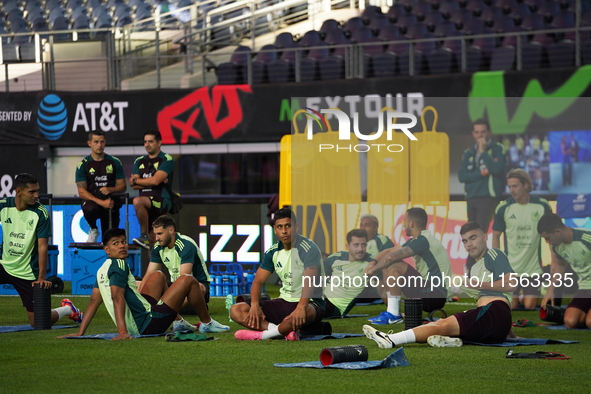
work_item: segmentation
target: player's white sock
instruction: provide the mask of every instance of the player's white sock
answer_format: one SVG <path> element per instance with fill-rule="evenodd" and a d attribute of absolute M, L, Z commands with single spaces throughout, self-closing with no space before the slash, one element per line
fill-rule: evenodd
<path fill-rule="evenodd" d="M 400 345 L 410 343 L 414 343 L 416 342 L 416 338 L 413 330 L 409 329 L 398 333 L 393 334 L 389 334 L 388 336 L 392 342 L 396 345 Z"/>
<path fill-rule="evenodd" d="M 400 308 L 401 296 L 392 296 L 390 292 L 389 291 L 385 294 L 387 294 L 387 311 L 393 315 L 396 316 L 400 315 Z"/>
<path fill-rule="evenodd" d="M 68 306 L 65 306 L 61 307 L 55 308 L 55 310 L 58 314 L 58 320 L 65 316 L 71 316 L 72 314 L 72 309 Z"/>
<path fill-rule="evenodd" d="M 268 325 L 268 329 L 264 331 L 263 331 L 261 339 L 264 340 L 273 338 L 281 336 L 281 335 L 279 331 L 279 326 L 269 322 Z"/>

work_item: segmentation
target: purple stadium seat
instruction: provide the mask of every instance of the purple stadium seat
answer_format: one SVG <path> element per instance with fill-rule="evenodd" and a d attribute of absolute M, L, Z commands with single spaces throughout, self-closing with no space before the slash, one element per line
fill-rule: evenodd
<path fill-rule="evenodd" d="M 414 68 L 413 66 L 414 75 L 428 74 L 428 70 L 426 58 L 422 51 L 414 50 Z M 410 52 L 406 51 L 399 56 L 399 67 L 401 75 L 410 75 Z"/>
<path fill-rule="evenodd" d="M 435 27 L 438 23 L 442 23 L 444 21 L 443 17 L 440 12 L 436 11 L 432 11 L 425 15 L 423 22 L 429 32 L 434 32 L 435 28 Z"/>
<path fill-rule="evenodd" d="M 492 27 L 498 19 L 500 19 L 503 15 L 503 13 L 501 9 L 495 6 L 491 6 L 484 9 L 481 15 L 480 19 L 484 21 L 486 27 Z"/>
<path fill-rule="evenodd" d="M 339 24 L 336 20 L 332 19 L 329 19 L 324 21 L 320 29 L 320 34 L 323 39 L 326 35 L 328 31 L 339 28 Z"/>
<path fill-rule="evenodd" d="M 450 35 L 457 31 L 456 26 L 454 23 L 449 20 L 444 20 L 444 21 L 437 23 L 433 32 L 433 34 L 439 37 L 445 37 Z"/>
<path fill-rule="evenodd" d="M 321 78 L 322 80 L 326 80 L 345 79 L 345 67 L 344 62 L 342 57 L 333 55 L 321 60 L 319 65 Z"/>
<path fill-rule="evenodd" d="M 480 37 L 482 38 L 477 38 L 473 40 L 472 45 L 473 47 L 477 47 L 480 48 L 483 54 L 487 58 L 491 56 L 494 49 L 495 48 L 496 40 L 494 37 Z"/>
<path fill-rule="evenodd" d="M 558 13 L 560 9 L 559 4 L 552 1 L 547 1 L 543 2 L 539 10 L 538 9 L 538 14 L 543 16 L 544 17 L 544 21 L 548 24 L 552 22 L 554 15 L 558 14 Z"/>
<path fill-rule="evenodd" d="M 299 45 L 302 47 L 316 46 L 316 45 L 321 43 L 322 41 L 321 36 L 320 38 L 320 33 L 314 30 L 311 30 L 306 32 L 302 38 L 298 41 Z"/>
<path fill-rule="evenodd" d="M 288 32 L 284 32 L 284 33 L 279 34 L 275 39 L 274 45 L 279 48 L 288 48 L 292 46 L 294 42 L 292 34 Z"/>
<path fill-rule="evenodd" d="M 452 50 L 448 48 L 439 48 L 432 51 L 426 54 L 427 62 L 430 75 L 431 74 L 447 74 L 453 72 L 457 70 L 457 64 L 456 57 Z"/>
<path fill-rule="evenodd" d="M 455 23 L 457 29 L 459 30 L 463 30 L 463 27 L 470 21 L 474 19 L 472 19 L 472 15 L 469 10 L 464 9 L 461 9 L 454 11 L 450 18 L 449 19 L 454 23 Z"/>
<path fill-rule="evenodd" d="M 450 19 L 453 13 L 459 10 L 460 9 L 459 5 L 456 1 L 452 0 L 441 0 L 439 8 L 439 11 L 445 19 Z"/>
<path fill-rule="evenodd" d="M 467 35 L 490 34 L 491 32 L 490 30 L 486 28 L 483 21 L 478 19 L 473 19 L 468 21 L 463 25 L 462 32 Z"/>
<path fill-rule="evenodd" d="M 508 16 L 512 17 L 516 25 L 519 26 L 523 20 L 527 15 L 531 14 L 531 11 L 529 7 L 524 3 L 517 3 L 512 9 L 510 14 Z"/>
<path fill-rule="evenodd" d="M 515 65 L 516 53 L 515 47 L 511 46 L 503 46 L 494 49 L 491 59 L 490 66 L 490 71 L 505 71 L 515 69 Z"/>
<path fill-rule="evenodd" d="M 292 82 L 294 79 L 293 69 L 293 65 L 286 59 L 276 59 L 267 65 L 269 83 L 281 83 Z"/>
<path fill-rule="evenodd" d="M 424 20 L 426 15 L 432 11 L 431 5 L 425 2 L 416 2 L 413 7 L 411 13 L 416 17 L 418 21 L 422 21 Z"/>
<path fill-rule="evenodd" d="M 475 72 L 484 70 L 486 66 L 486 60 L 484 55 L 481 49 L 477 46 L 468 46 L 466 49 L 466 71 L 470 73 L 474 73 Z"/>
<path fill-rule="evenodd" d="M 372 59 L 374 77 L 390 77 L 396 75 L 398 72 L 398 57 L 395 53 L 391 52 L 386 52 L 375 55 Z"/>
<path fill-rule="evenodd" d="M 516 6 L 517 2 L 514 0 L 497 0 L 493 1 L 493 4 L 501 9 L 505 15 L 509 15 L 514 7 Z"/>
<path fill-rule="evenodd" d="M 540 30 L 544 29 L 544 20 L 542 15 L 536 14 L 531 14 L 524 17 L 522 22 L 521 25 L 525 30 L 529 31 Z"/>
<path fill-rule="evenodd" d="M 449 35 L 447 40 L 443 41 L 442 45 L 440 46 L 444 49 L 449 49 L 455 54 L 461 54 L 461 41 L 460 37 L 461 37 L 465 36 L 460 32 L 453 32 L 455 33 Z M 458 39 L 448 39 L 451 37 L 458 37 Z M 457 56 L 458 60 L 458 65 L 459 63 L 459 55 Z"/>
<path fill-rule="evenodd" d="M 400 16 L 396 22 L 395 25 L 401 30 L 399 31 L 403 34 L 407 34 L 406 33 L 409 27 L 417 23 L 418 23 L 415 16 L 411 14 L 405 14 L 407 15 Z"/>
<path fill-rule="evenodd" d="M 277 54 L 276 50 L 277 48 L 273 45 L 266 45 L 261 48 L 263 52 L 257 53 L 255 60 L 251 61 L 252 69 L 252 84 L 259 84 L 264 83 L 268 81 L 268 76 L 267 65 L 277 59 Z M 243 72 L 243 79 L 247 81 L 247 75 L 245 76 Z M 247 72 L 246 68 L 243 70 Z M 272 51 L 270 52 L 265 52 L 267 51 Z"/>
<path fill-rule="evenodd" d="M 356 30 L 360 28 L 365 26 L 365 25 L 363 21 L 360 17 L 353 17 L 348 20 L 345 24 L 343 28 L 343 30 L 347 31 L 351 33 Z"/>
<path fill-rule="evenodd" d="M 385 15 L 379 14 L 370 20 L 369 19 L 369 23 L 368 27 L 375 33 L 373 34 L 379 33 L 380 30 L 385 27 L 390 25 L 390 21 L 389 20 Z"/>
<path fill-rule="evenodd" d="M 550 44 L 547 48 L 548 57 L 549 63 L 551 67 L 573 67 L 575 64 L 575 43 L 570 40 L 564 40 L 557 43 Z"/>
<path fill-rule="evenodd" d="M 410 38 L 415 39 L 426 38 L 424 37 L 428 35 L 427 27 L 424 25 L 420 23 L 416 23 L 416 24 L 409 26 L 407 29 L 406 35 Z"/>
<path fill-rule="evenodd" d="M 515 28 L 515 24 L 514 19 L 507 15 L 503 15 L 503 16 L 495 21 L 492 27 L 492 30 L 496 33 L 503 33 L 511 31 Z"/>
<path fill-rule="evenodd" d="M 524 4 L 526 4 L 530 9 L 532 13 L 536 13 L 540 8 L 542 5 L 546 0 L 524 0 Z"/>
<path fill-rule="evenodd" d="M 388 25 L 380 30 L 378 36 L 380 38 L 384 40 L 385 41 L 392 41 L 397 39 L 402 36 L 397 26 L 392 25 Z"/>
<path fill-rule="evenodd" d="M 409 14 L 400 3 L 394 3 L 390 8 L 386 15 L 388 18 L 392 23 L 396 23 L 401 16 Z"/>
<path fill-rule="evenodd" d="M 484 2 L 483 0 L 468 0 L 465 9 L 471 12 L 474 17 L 479 17 L 487 6 Z"/>
<path fill-rule="evenodd" d="M 390 52 L 394 53 L 398 56 L 405 52 L 408 52 L 409 46 L 410 45 L 406 42 L 407 38 L 403 36 L 397 39 L 401 42 L 389 44 L 386 50 L 386 52 Z"/>
<path fill-rule="evenodd" d="M 537 69 L 541 67 L 545 62 L 546 55 L 546 51 L 543 45 L 536 42 L 527 43 L 522 46 L 522 69 L 525 70 Z"/>
<path fill-rule="evenodd" d="M 367 25 L 368 23 L 369 25 L 369 21 L 379 15 L 383 15 L 381 8 L 377 6 L 372 5 L 368 5 L 364 10 L 361 16 L 361 17 Z"/>
<path fill-rule="evenodd" d="M 351 41 L 354 43 L 366 42 L 372 38 L 374 37 L 372 32 L 368 27 L 364 26 L 352 30 L 351 33 Z"/>

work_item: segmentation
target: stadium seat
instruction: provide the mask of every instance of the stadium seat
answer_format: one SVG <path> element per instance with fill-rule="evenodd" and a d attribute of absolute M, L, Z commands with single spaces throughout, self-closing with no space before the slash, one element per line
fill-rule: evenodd
<path fill-rule="evenodd" d="M 462 8 L 453 12 L 450 17 L 449 20 L 453 22 L 458 30 L 463 30 L 465 25 L 470 21 L 472 21 L 472 14 L 467 10 L 463 8 Z"/>
<path fill-rule="evenodd" d="M 35 62 L 36 58 L 35 53 L 35 42 L 31 42 L 29 43 L 24 43 L 20 45 L 19 46 L 19 56 L 21 61 L 24 62 Z"/>
<path fill-rule="evenodd" d="M 564 40 L 557 43 L 550 44 L 547 48 L 548 58 L 549 63 L 551 67 L 571 67 L 575 65 L 575 43 L 570 40 Z"/>
<path fill-rule="evenodd" d="M 344 79 L 345 75 L 345 67 L 344 62 L 342 57 L 333 55 L 321 60 L 319 65 L 321 78 L 323 80 L 327 80 Z"/>
<path fill-rule="evenodd" d="M 466 49 L 466 72 L 472 73 L 485 70 L 486 64 L 486 60 L 484 55 L 481 49 L 477 46 L 467 46 Z"/>
<path fill-rule="evenodd" d="M 80 15 L 74 21 L 72 27 L 73 30 L 79 30 L 90 29 L 90 22 L 89 18 L 85 15 Z M 78 40 L 83 40 L 88 39 L 90 38 L 89 33 L 90 32 L 85 32 L 81 33 L 78 33 Z"/>
<path fill-rule="evenodd" d="M 267 68 L 268 64 L 276 60 L 277 58 L 277 48 L 273 45 L 265 45 L 260 50 L 265 52 L 259 52 L 251 63 L 253 71 L 252 72 L 252 84 L 259 84 L 268 82 L 268 73 Z M 248 80 L 247 75 L 243 75 L 243 79 L 246 81 Z M 247 72 L 246 68 L 243 69 Z"/>
<path fill-rule="evenodd" d="M 371 30 L 367 27 L 363 26 L 352 31 L 351 34 L 351 41 L 354 43 L 366 42 L 372 38 L 373 38 L 373 34 Z"/>
<path fill-rule="evenodd" d="M 429 32 L 433 33 L 437 24 L 442 23 L 444 20 L 443 16 L 437 11 L 432 11 L 425 15 L 423 22 Z"/>
<path fill-rule="evenodd" d="M 384 16 L 380 7 L 373 5 L 367 5 L 363 12 L 362 11 L 361 17 L 366 25 L 368 25 L 370 21 L 371 20 L 377 16 L 380 15 Z"/>
<path fill-rule="evenodd" d="M 329 50 L 324 42 L 319 45 L 320 46 L 310 50 L 307 57 L 301 59 L 300 68 L 300 78 L 302 82 L 313 81 L 319 79 L 319 70 L 318 63 L 323 59 L 329 56 Z"/>
<path fill-rule="evenodd" d="M 343 27 L 343 30 L 347 31 L 352 34 L 354 31 L 360 28 L 365 26 L 365 25 L 363 21 L 360 17 L 353 17 L 348 20 Z"/>
<path fill-rule="evenodd" d="M 409 44 L 404 40 L 408 40 L 406 37 L 402 36 L 396 39 L 400 42 L 393 43 L 388 45 L 386 52 L 391 52 L 395 53 L 398 57 L 403 53 L 408 51 L 409 49 Z"/>
<path fill-rule="evenodd" d="M 416 39 L 425 38 L 428 34 L 427 27 L 419 22 L 408 27 L 407 30 L 406 34 L 409 38 Z"/>
<path fill-rule="evenodd" d="M 320 35 L 323 40 L 328 31 L 335 29 L 339 29 L 339 24 L 336 20 L 332 19 L 329 19 L 324 21 L 319 31 L 320 31 Z"/>
<path fill-rule="evenodd" d="M 426 59 L 422 51 L 414 49 L 413 53 L 414 57 L 414 64 L 413 71 L 414 75 L 426 74 L 428 71 Z M 399 69 L 401 75 L 410 75 L 410 51 L 404 51 L 399 57 Z"/>
<path fill-rule="evenodd" d="M 292 34 L 288 32 L 284 32 L 284 33 L 279 34 L 275 39 L 274 45 L 278 48 L 287 48 L 292 47 L 294 42 Z"/>
<path fill-rule="evenodd" d="M 363 45 L 361 48 L 363 52 L 363 73 L 364 77 L 371 77 L 375 75 L 374 71 L 373 62 L 373 58 L 378 55 L 382 53 L 384 49 L 383 41 L 377 38 L 373 37 L 370 40 L 365 42 L 364 44 L 371 44 L 369 45 Z"/>
<path fill-rule="evenodd" d="M 92 9 L 92 12 L 91 17 L 94 18 L 98 18 L 102 15 L 108 15 L 107 8 L 102 5 L 100 5 Z M 110 14 L 109 17 L 111 17 Z"/>
<path fill-rule="evenodd" d="M 541 67 L 545 62 L 546 53 L 545 49 L 543 45 L 535 42 L 523 44 L 522 47 L 522 69 L 525 70 L 537 69 Z"/>
<path fill-rule="evenodd" d="M 384 52 L 373 56 L 372 60 L 374 76 L 380 78 L 385 77 L 389 77 L 394 76 L 398 74 L 398 58 L 396 54 L 392 52 Z"/>
<path fill-rule="evenodd" d="M 378 34 L 378 37 L 385 41 L 393 41 L 398 39 L 402 36 L 397 26 L 392 25 L 388 25 L 381 29 Z"/>
<path fill-rule="evenodd" d="M 407 14 L 400 16 L 394 24 L 397 26 L 402 34 L 406 34 L 407 31 L 409 27 L 417 23 L 418 23 L 415 16 L 411 14 Z"/>
<path fill-rule="evenodd" d="M 378 14 L 373 19 L 369 20 L 368 28 L 369 27 L 375 35 L 377 35 L 381 29 L 385 27 L 390 25 L 390 21 L 385 15 L 379 14 Z"/>
<path fill-rule="evenodd" d="M 544 1 L 538 11 L 538 14 L 542 16 L 547 24 L 551 23 L 554 17 L 554 15 L 558 14 L 560 10 L 559 4 L 553 1 Z"/>
<path fill-rule="evenodd" d="M 466 5 L 465 9 L 471 12 L 474 17 L 480 17 L 482 13 L 487 6 L 484 2 L 483 0 L 468 0 L 466 4 Z"/>
<path fill-rule="evenodd" d="M 52 22 L 49 24 L 50 30 L 54 31 L 69 30 L 70 26 L 69 22 L 65 16 L 59 16 Z M 57 34 L 53 35 L 55 41 L 67 41 L 71 40 L 71 34 L 67 33 L 63 33 L 61 34 Z"/>
<path fill-rule="evenodd" d="M 415 2 L 411 11 L 411 14 L 415 15 L 417 19 L 417 21 L 421 21 L 421 22 L 425 19 L 426 15 L 432 11 L 432 8 L 430 4 L 425 2 Z"/>
<path fill-rule="evenodd" d="M 268 64 L 268 74 L 269 82 L 274 83 L 281 83 L 292 82 L 294 79 L 293 69 L 293 65 L 286 59 L 277 59 Z"/>
<path fill-rule="evenodd" d="M 2 48 L 3 63 L 14 63 L 19 61 L 18 45 L 12 43 L 8 44 L 3 43 Z"/>
<path fill-rule="evenodd" d="M 513 8 L 515 8 L 517 1 L 513 0 L 494 0 L 493 3 L 495 6 L 502 10 L 503 14 L 508 15 L 510 14 Z"/>
<path fill-rule="evenodd" d="M 509 15 L 514 21 L 516 26 L 522 25 L 521 24 L 523 20 L 526 16 L 531 14 L 531 11 L 529 7 L 524 3 L 517 3 L 514 8 L 512 8 L 511 12 Z"/>
<path fill-rule="evenodd" d="M 514 19 L 509 16 L 505 15 L 502 16 L 496 20 L 491 27 L 494 32 L 500 34 L 511 31 L 515 28 L 515 24 Z"/>
<path fill-rule="evenodd" d="M 321 43 L 322 41 L 320 34 L 320 33 L 314 30 L 311 30 L 306 32 L 302 38 L 298 41 L 298 44 L 302 47 L 316 46 L 316 45 Z"/>
<path fill-rule="evenodd" d="M 491 56 L 496 44 L 496 39 L 493 37 L 481 37 L 473 40 L 472 45 L 472 46 L 479 47 L 486 58 L 488 58 Z"/>
<path fill-rule="evenodd" d="M 443 20 L 435 25 L 435 27 L 433 31 L 433 34 L 438 37 L 444 37 L 448 36 L 453 33 L 457 32 L 456 26 L 454 23 L 449 20 Z"/>
<path fill-rule="evenodd" d="M 536 14 L 531 14 L 524 17 L 522 22 L 521 25 L 524 29 L 528 31 L 541 30 L 544 28 L 544 19 L 542 15 Z"/>
<path fill-rule="evenodd" d="M 586 41 L 582 42 L 581 47 L 581 49 L 582 63 L 586 65 L 587 64 L 591 64 L 591 40 L 587 39 Z"/>
<path fill-rule="evenodd" d="M 450 19 L 453 13 L 459 10 L 460 8 L 458 3 L 454 0 L 441 0 L 439 7 L 439 11 L 445 19 Z"/>
<path fill-rule="evenodd" d="M 408 15 L 408 13 L 401 4 L 397 3 L 396 3 L 391 6 L 386 15 L 388 18 L 392 23 L 396 23 L 401 16 Z"/>
<path fill-rule="evenodd" d="M 426 54 L 427 63 L 430 74 L 447 74 L 453 72 L 457 70 L 457 61 L 455 55 L 451 49 L 441 47 L 443 48 L 435 49 Z"/>
<path fill-rule="evenodd" d="M 486 28 L 483 21 L 478 19 L 471 19 L 466 22 L 461 30 L 465 35 L 472 35 L 489 34 L 492 32 Z"/>
<path fill-rule="evenodd" d="M 524 4 L 525 4 L 529 7 L 531 12 L 534 13 L 536 13 L 544 2 L 546 1 L 544 0 L 524 0 Z"/>
<path fill-rule="evenodd" d="M 47 19 L 50 25 L 51 26 L 56 20 L 57 19 L 62 17 L 66 18 L 65 11 L 60 7 L 56 7 L 51 10 Z"/>
<path fill-rule="evenodd" d="M 506 71 L 510 70 L 515 69 L 515 64 L 516 54 L 515 47 L 511 46 L 503 46 L 494 49 L 491 59 L 490 66 L 490 71 Z"/>

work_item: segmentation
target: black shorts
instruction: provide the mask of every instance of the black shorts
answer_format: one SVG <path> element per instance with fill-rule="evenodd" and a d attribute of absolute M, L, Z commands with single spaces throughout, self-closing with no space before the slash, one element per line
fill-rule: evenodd
<path fill-rule="evenodd" d="M 204 285 L 206 289 L 206 292 L 204 293 L 204 297 L 206 304 L 209 303 L 210 297 L 210 286 L 209 282 L 204 282 L 206 283 L 200 282 L 198 282 Z M 171 287 L 173 282 L 167 282 L 167 284 L 169 288 Z"/>
<path fill-rule="evenodd" d="M 145 294 L 140 294 L 151 304 L 152 317 L 149 324 L 141 334 L 144 335 L 165 333 L 175 319 L 178 313 L 165 303 L 158 304 L 158 301 L 149 295 Z"/>
<path fill-rule="evenodd" d="M 570 303 L 568 304 L 567 309 L 572 307 L 580 310 L 585 313 L 589 313 L 591 309 L 591 290 L 577 290 L 572 299 Z"/>
<path fill-rule="evenodd" d="M 512 322 L 511 309 L 507 303 L 498 299 L 484 306 L 460 313 L 454 315 L 459 323 L 460 329 L 460 336 L 461 340 L 485 343 L 500 343 L 504 341 L 511 330 Z"/>
<path fill-rule="evenodd" d="M 148 196 L 151 202 L 151 206 L 148 210 L 148 228 L 151 229 L 153 222 L 160 216 L 164 215 L 169 212 L 170 204 L 170 200 L 160 197 L 152 196 Z M 156 201 L 156 205 L 160 205 L 159 208 L 154 205 Z"/>
<path fill-rule="evenodd" d="M 274 324 L 278 325 L 297 308 L 298 302 L 289 302 L 280 298 L 276 299 L 264 301 L 260 301 L 260 306 L 265 316 L 265 320 Z M 307 323 L 306 326 L 321 321 L 324 316 L 324 309 L 311 300 L 308 304 L 315 308 L 316 314 L 315 319 L 312 321 Z"/>
<path fill-rule="evenodd" d="M 4 266 L 0 263 L 0 284 L 9 284 L 13 285 L 20 297 L 23 305 L 28 312 L 33 312 L 33 289 L 32 284 L 35 280 L 27 280 L 15 277 L 6 272 Z"/>
<path fill-rule="evenodd" d="M 408 285 L 401 288 L 406 298 L 421 298 L 423 311 L 430 313 L 435 310 L 443 308 L 446 302 L 446 298 L 440 290 L 436 288 L 431 291 L 429 281 L 423 280 L 423 286 L 420 286 L 414 278 L 422 277 L 416 269 L 409 265 L 404 275 L 406 284 L 413 283 L 412 287 Z"/>

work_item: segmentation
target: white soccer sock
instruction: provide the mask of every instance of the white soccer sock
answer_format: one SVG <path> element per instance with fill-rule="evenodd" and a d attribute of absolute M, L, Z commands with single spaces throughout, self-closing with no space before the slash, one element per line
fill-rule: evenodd
<path fill-rule="evenodd" d="M 416 342 L 416 338 L 413 330 L 409 329 L 398 333 L 388 335 L 389 339 L 396 345 L 400 345 L 410 343 L 414 343 Z"/>
<path fill-rule="evenodd" d="M 264 331 L 263 331 L 261 339 L 264 340 L 273 338 L 278 337 L 282 336 L 281 335 L 279 331 L 279 326 L 269 322 L 268 325 L 268 329 Z"/>
<path fill-rule="evenodd" d="M 59 307 L 54 309 L 58 314 L 58 320 L 65 316 L 71 316 L 72 314 L 72 309 L 68 306 L 62 306 L 64 307 Z"/>
<path fill-rule="evenodd" d="M 392 296 L 390 292 L 389 291 L 385 294 L 387 294 L 387 311 L 393 315 L 395 316 L 399 316 L 400 314 L 400 308 L 401 296 Z"/>

